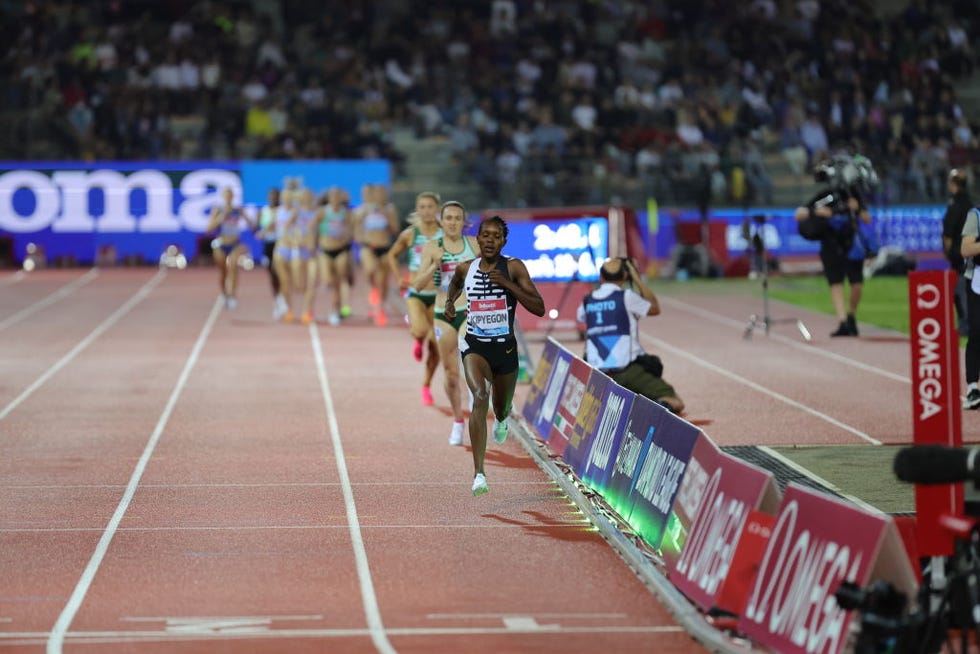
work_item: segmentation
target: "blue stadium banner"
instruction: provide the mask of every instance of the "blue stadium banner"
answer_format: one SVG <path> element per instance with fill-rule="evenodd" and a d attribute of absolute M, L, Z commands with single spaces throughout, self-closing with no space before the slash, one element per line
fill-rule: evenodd
<path fill-rule="evenodd" d="M 0 235 L 12 239 L 15 258 L 22 259 L 29 243 L 41 247 L 47 259 L 67 257 L 81 264 L 93 264 L 102 248 L 112 248 L 118 258 L 136 256 L 154 264 L 169 245 L 178 245 L 190 259 L 198 250 L 212 207 L 219 202 L 222 188 L 230 187 L 237 202 L 244 204 L 247 214 L 254 215 L 271 186 L 281 186 L 285 178 L 295 178 L 317 190 L 338 184 L 349 191 L 355 204 L 360 201 L 360 189 L 365 183 L 390 183 L 390 164 L 385 161 L 331 161 L 315 162 L 293 161 L 124 161 L 76 162 L 67 161 L 0 161 Z M 258 258 L 260 245 L 248 236 L 244 239 Z"/>
<path fill-rule="evenodd" d="M 763 238 L 767 251 L 776 256 L 816 256 L 819 250 L 819 243 L 801 238 L 793 214 L 796 207 L 739 208 L 719 207 L 709 210 L 708 220 L 713 223 L 720 222 L 725 225 L 725 244 L 729 257 L 747 256 L 751 247 L 748 238 L 757 234 Z M 869 208 L 872 218 L 872 230 L 882 246 L 894 247 L 910 253 L 941 253 L 942 219 L 946 205 L 894 205 L 890 206 L 873 206 Z M 673 247 L 677 244 L 678 225 L 686 223 L 700 223 L 701 214 L 695 209 L 672 209 L 658 208 L 657 232 L 648 239 L 654 246 L 653 256 L 662 259 L 669 259 Z M 646 212 L 641 210 L 639 224 L 647 225 Z"/>
<path fill-rule="evenodd" d="M 265 203 L 270 188 L 284 188 L 288 181 L 294 180 L 299 187 L 312 189 L 317 195 L 333 186 L 345 189 L 349 192 L 353 207 L 361 203 L 361 188 L 367 184 L 380 184 L 390 188 L 391 176 L 391 166 L 387 160 L 368 160 L 364 161 L 344 160 L 265 160 L 243 162 L 241 168 L 241 181 L 244 191 L 245 204 L 261 205 Z"/>

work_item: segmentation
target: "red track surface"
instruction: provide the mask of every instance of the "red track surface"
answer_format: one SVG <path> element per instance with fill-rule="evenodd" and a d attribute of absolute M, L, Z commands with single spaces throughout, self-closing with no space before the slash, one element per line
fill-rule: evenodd
<path fill-rule="evenodd" d="M 169 271 L 141 270 L 65 271 L 0 274 L 0 641 L 0 649 L 12 652 L 498 652 L 695 651 L 699 648 L 514 440 L 488 453 L 489 495 L 475 499 L 468 493 L 473 469 L 468 449 L 448 447 L 447 404 L 437 389 L 435 409 L 417 404 L 421 367 L 411 359 L 410 340 L 402 324 L 376 329 L 362 317 L 338 328 L 274 324 L 264 272 L 244 274 L 239 310 L 228 312 L 217 305 L 214 270 Z M 664 356 L 695 417 L 709 419 L 712 436 L 727 423 L 729 406 L 723 387 L 695 391 L 700 370 L 669 353 Z M 665 319 L 653 333 L 672 340 L 685 328 Z M 671 340 L 673 346 L 707 356 L 694 341 Z"/>

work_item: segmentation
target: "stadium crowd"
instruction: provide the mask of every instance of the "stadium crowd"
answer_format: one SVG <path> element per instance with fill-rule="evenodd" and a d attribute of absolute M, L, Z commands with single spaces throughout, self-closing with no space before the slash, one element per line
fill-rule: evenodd
<path fill-rule="evenodd" d="M 3 56 L 0 158 L 14 159 L 390 158 L 399 172 L 403 157 L 393 145 L 393 129 L 410 127 L 418 137 L 446 138 L 460 175 L 478 181 L 490 196 L 503 203 L 560 204 L 601 201 L 615 186 L 633 181 L 664 202 L 771 202 L 774 181 L 764 155 L 778 150 L 790 173 L 804 179 L 815 161 L 837 149 L 863 153 L 875 162 L 884 181 L 880 201 L 943 201 L 948 168 L 967 168 L 978 161 L 978 123 L 969 121 L 957 101 L 957 85 L 973 74 L 978 58 L 968 35 L 980 33 L 980 16 L 971 0 L 937 3 L 915 0 L 887 19 L 876 16 L 871 0 L 690 0 L 681 4 L 664 0 L 495 0 L 483 3 L 348 0 L 342 12 L 299 0 L 210 1 L 172 0 L 32 0 L 0 2 L 0 32 L 8 45 Z"/>

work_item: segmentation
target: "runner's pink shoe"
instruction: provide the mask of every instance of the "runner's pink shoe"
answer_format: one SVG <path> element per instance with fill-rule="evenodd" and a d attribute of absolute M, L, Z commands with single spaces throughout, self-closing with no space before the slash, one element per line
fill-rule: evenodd
<path fill-rule="evenodd" d="M 429 386 L 423 386 L 421 389 L 421 400 L 423 405 L 427 406 L 431 406 L 435 403 Z"/>

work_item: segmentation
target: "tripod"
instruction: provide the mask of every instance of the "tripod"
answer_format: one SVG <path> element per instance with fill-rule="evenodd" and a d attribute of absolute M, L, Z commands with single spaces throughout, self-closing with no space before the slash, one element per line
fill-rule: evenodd
<path fill-rule="evenodd" d="M 765 216 L 755 216 L 751 219 L 758 226 L 756 231 L 751 237 L 750 241 L 752 245 L 754 254 L 760 266 L 760 277 L 762 285 L 763 305 L 763 314 L 751 314 L 742 338 L 749 339 L 756 329 L 763 329 L 766 335 L 769 336 L 771 325 L 778 323 L 795 323 L 804 340 L 808 342 L 812 340 L 811 334 L 801 319 L 793 318 L 773 319 L 770 315 L 768 261 L 766 254 L 765 241 L 760 231 L 764 226 Z"/>

